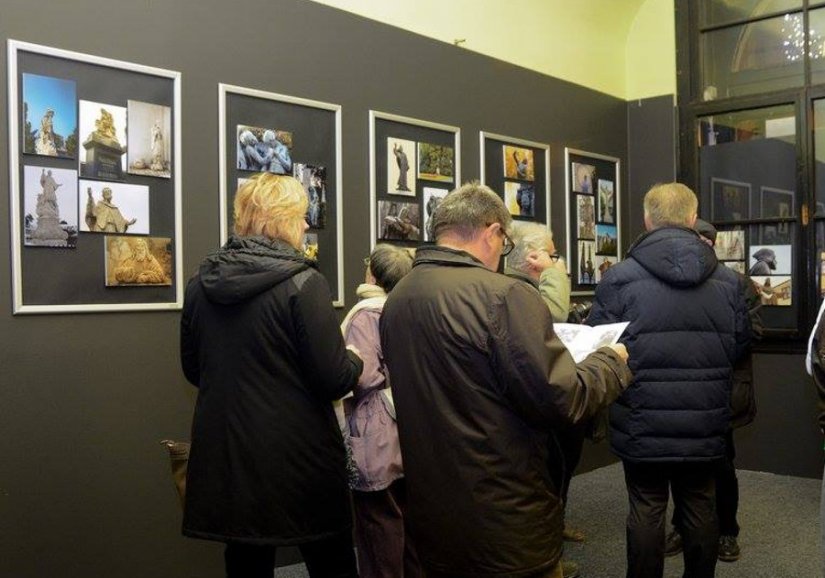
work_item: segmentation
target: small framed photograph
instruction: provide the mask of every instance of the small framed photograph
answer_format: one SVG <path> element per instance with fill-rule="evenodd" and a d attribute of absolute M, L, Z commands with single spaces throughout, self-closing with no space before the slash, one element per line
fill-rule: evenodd
<path fill-rule="evenodd" d="M 595 227 L 595 209 L 592 195 L 576 195 L 577 213 L 577 239 L 595 240 L 596 236 Z"/>
<path fill-rule="evenodd" d="M 503 145 L 504 178 L 531 181 L 535 181 L 535 168 L 533 150 L 509 145 Z"/>
<path fill-rule="evenodd" d="M 127 104 L 128 132 L 128 173 L 133 174 L 165 178 L 171 178 L 171 140 L 172 112 L 170 107 L 133 100 L 129 100 Z"/>
<path fill-rule="evenodd" d="M 424 241 L 436 241 L 432 235 L 431 222 L 435 210 L 443 199 L 449 192 L 447 189 L 431 187 L 423 187 L 423 202 L 425 223 L 424 228 Z"/>
<path fill-rule="evenodd" d="M 751 276 L 750 278 L 758 292 L 763 306 L 792 306 L 792 280 L 790 276 Z"/>
<path fill-rule="evenodd" d="M 613 181 L 602 179 L 598 179 L 598 220 L 604 223 L 612 224 L 615 223 L 615 200 L 614 185 Z"/>
<path fill-rule="evenodd" d="M 171 238 L 149 237 L 133 237 L 108 235 L 104 237 L 106 270 L 106 287 L 129 286 L 167 286 L 172 284 L 173 258 L 173 244 Z"/>
<path fill-rule="evenodd" d="M 593 285 L 597 283 L 596 276 L 595 254 L 596 250 L 596 245 L 595 241 L 583 241 L 579 240 L 578 245 L 580 259 L 578 264 L 571 264 L 574 270 L 578 270 L 578 285 Z"/>
<path fill-rule="evenodd" d="M 90 233 L 113 233 L 133 235 L 148 235 L 150 231 L 149 186 L 110 182 L 79 180 L 80 195 L 85 199 L 85 207 L 80 231 Z"/>
<path fill-rule="evenodd" d="M 76 171 L 52 167 L 26 166 L 24 168 L 24 245 L 29 246 L 60 248 L 76 248 L 78 234 L 78 184 Z"/>
<path fill-rule="evenodd" d="M 575 162 L 572 165 L 572 186 L 573 192 L 577 193 L 594 194 L 593 186 L 597 168 L 593 165 Z"/>
<path fill-rule="evenodd" d="M 718 260 L 722 261 L 731 260 L 736 260 L 741 261 L 745 259 L 745 230 L 732 230 L 722 231 L 718 231 L 714 249 Z"/>
<path fill-rule="evenodd" d="M 600 255 L 617 256 L 618 247 L 617 238 L 617 229 L 616 225 L 598 224 L 596 226 L 596 255 Z"/>
<path fill-rule="evenodd" d="M 427 143 L 423 142 L 418 142 L 418 178 L 428 180 L 443 182 L 453 182 L 454 176 L 454 151 L 452 147 Z"/>
<path fill-rule="evenodd" d="M 23 111 L 22 127 L 23 137 L 23 153 L 57 157 L 77 158 L 78 139 L 76 83 L 70 80 L 28 73 L 22 73 Z"/>
<path fill-rule="evenodd" d="M 748 275 L 753 276 L 778 275 L 791 275 L 792 267 L 792 245 L 752 245 L 750 248 L 750 257 Z"/>
<path fill-rule="evenodd" d="M 415 176 L 409 173 L 411 167 L 416 167 L 416 145 L 414 141 L 389 137 L 387 141 L 387 180 L 388 194 L 410 196 L 416 196 Z"/>
<path fill-rule="evenodd" d="M 597 283 L 601 281 L 604 275 L 607 271 L 612 265 L 616 264 L 617 260 L 616 256 L 606 255 L 598 255 L 596 259 L 596 263 L 595 278 Z"/>
<path fill-rule="evenodd" d="M 308 224 L 314 229 L 324 229 L 326 225 L 326 168 L 322 166 L 317 166 L 300 163 L 294 163 L 294 177 L 301 182 L 307 195 L 309 201 L 306 218 Z"/>
<path fill-rule="evenodd" d="M 379 220 L 379 239 L 388 240 L 421 241 L 421 221 L 419 205 L 416 203 L 381 200 L 378 202 Z"/>
<path fill-rule="evenodd" d="M 768 187 L 760 187 L 760 211 L 759 216 L 766 219 L 771 218 L 786 218 L 794 216 L 794 192 L 792 191 Z"/>
<path fill-rule="evenodd" d="M 108 104 L 79 100 L 79 126 L 82 147 L 86 151 L 81 155 L 80 166 L 80 177 L 110 180 L 123 180 L 126 169 L 127 125 L 127 108 Z"/>
<path fill-rule="evenodd" d="M 242 125 L 237 125 L 237 169 L 254 172 L 267 172 L 288 175 L 292 175 L 292 164 L 291 151 L 293 144 L 293 136 L 291 132 L 276 129 Z"/>
<path fill-rule="evenodd" d="M 504 201 L 511 215 L 515 216 L 531 218 L 535 216 L 535 188 L 534 183 L 505 181 L 504 186 Z"/>
<path fill-rule="evenodd" d="M 711 221 L 735 221 L 746 220 L 750 218 L 750 202 L 751 184 L 717 178 L 712 178 L 711 215 Z"/>

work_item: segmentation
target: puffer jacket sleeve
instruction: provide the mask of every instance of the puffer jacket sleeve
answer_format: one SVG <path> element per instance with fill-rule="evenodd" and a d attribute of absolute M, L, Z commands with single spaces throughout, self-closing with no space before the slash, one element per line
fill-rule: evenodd
<path fill-rule="evenodd" d="M 613 283 L 611 283 L 611 272 L 609 268 L 601 282 L 597 285 L 592 307 L 585 321 L 587 325 L 594 326 L 623 321 L 622 316 L 622 309 L 619 300 L 619 288 Z"/>
<path fill-rule="evenodd" d="M 363 364 L 360 358 L 352 352 L 346 349 L 343 337 L 331 303 L 331 295 L 326 281 L 318 272 L 308 271 L 293 278 L 299 290 L 292 300 L 291 311 L 295 327 L 299 359 L 304 375 L 308 377 L 308 381 L 319 396 L 329 400 L 340 399 L 354 387 L 362 371 Z"/>
<path fill-rule="evenodd" d="M 506 296 L 491 314 L 493 321 L 490 344 L 497 379 L 513 409 L 534 427 L 543 429 L 577 424 L 593 416 L 616 399 L 629 383 L 631 376 L 629 369 L 612 350 L 603 348 L 591 355 L 577 366 L 568 351 L 553 331 L 550 312 L 533 289 L 525 284 L 520 283 L 512 286 Z"/>
<path fill-rule="evenodd" d="M 751 335 L 751 318 L 746 299 L 745 287 L 743 279 L 737 278 L 737 295 L 735 300 L 736 344 L 736 356 L 734 363 L 746 357 L 750 353 Z"/>

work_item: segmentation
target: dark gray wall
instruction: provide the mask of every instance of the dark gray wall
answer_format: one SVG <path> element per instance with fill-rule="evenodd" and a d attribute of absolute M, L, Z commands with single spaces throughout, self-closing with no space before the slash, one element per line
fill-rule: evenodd
<path fill-rule="evenodd" d="M 462 130 L 462 176 L 467 179 L 479 176 L 479 129 L 551 144 L 551 182 L 555 229 L 563 231 L 564 145 L 627 159 L 627 107 L 624 101 L 304 0 L 175 1 L 139 0 L 128 2 L 3 0 L 0 36 L 182 71 L 184 271 L 191 272 L 200 258 L 218 244 L 217 83 L 222 82 L 341 104 L 343 108 L 343 171 L 346 297 L 351 305 L 368 248 L 368 110 L 372 109 L 461 126 Z M 221 577 L 221 549 L 213 544 L 184 539 L 179 535 L 180 515 L 160 438 L 186 438 L 195 394 L 178 369 L 178 313 L 129 313 L 11 317 L 11 282 L 6 276 L 0 289 L 0 575 L 18 578 L 115 576 L 120 577 Z M 0 174 L 8 175 L 6 114 L 0 112 Z M 0 235 L 0 270 L 10 271 L 9 235 Z M 8 195 L 0 193 L 0 226 L 8 231 Z M 6 47 L 3 43 L 0 76 L 6 79 Z M 0 110 L 7 111 L 5 80 L 0 95 Z"/>

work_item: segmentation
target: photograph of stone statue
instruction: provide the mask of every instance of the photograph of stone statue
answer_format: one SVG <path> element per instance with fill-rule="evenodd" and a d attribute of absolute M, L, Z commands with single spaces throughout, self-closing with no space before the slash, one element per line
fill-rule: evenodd
<path fill-rule="evenodd" d="M 410 172 L 411 168 L 416 166 L 416 142 L 389 137 L 387 141 L 387 193 L 393 195 L 416 196 L 415 174 Z"/>
<path fill-rule="evenodd" d="M 602 255 L 617 256 L 618 252 L 618 245 L 617 228 L 615 225 L 601 224 L 596 224 L 596 255 Z"/>
<path fill-rule="evenodd" d="M 107 235 L 104 242 L 105 250 L 105 283 L 107 287 L 126 286 L 168 286 L 172 284 L 173 264 L 173 252 L 174 244 L 170 238 L 152 237 L 134 237 Z"/>
<path fill-rule="evenodd" d="M 504 201 L 511 215 L 531 218 L 535 216 L 535 187 L 533 183 L 505 181 L 504 186 Z"/>
<path fill-rule="evenodd" d="M 85 178 L 92 178 L 108 180 L 124 180 L 126 171 L 127 131 L 127 108 L 123 107 L 83 100 L 79 100 L 79 125 L 82 151 L 80 153 L 80 177 Z"/>
<path fill-rule="evenodd" d="M 746 275 L 746 269 L 744 261 L 720 261 L 723 265 L 741 274 Z"/>
<path fill-rule="evenodd" d="M 745 257 L 745 230 L 718 230 L 714 250 L 718 260 L 744 261 Z"/>
<path fill-rule="evenodd" d="M 305 256 L 309 259 L 317 260 L 319 255 L 319 248 L 318 235 L 314 233 L 306 233 L 304 243 L 304 252 Z"/>
<path fill-rule="evenodd" d="M 507 145 L 503 145 L 503 155 L 504 177 L 510 179 L 514 179 L 531 181 L 535 181 L 535 171 L 533 150 Z"/>
<path fill-rule="evenodd" d="M 595 240 L 595 209 L 592 195 L 576 195 L 577 217 L 577 237 L 580 239 Z"/>
<path fill-rule="evenodd" d="M 596 283 L 600 282 L 607 270 L 617 262 L 617 257 L 613 256 L 608 256 L 600 255 L 602 256 L 597 256 L 596 261 L 595 277 Z"/>
<path fill-rule="evenodd" d="M 577 273 L 578 284 L 583 285 L 589 285 L 596 284 L 596 268 L 595 241 L 578 241 L 579 255 L 579 262 L 573 270 L 577 269 Z"/>
<path fill-rule="evenodd" d="M 712 178 L 711 215 L 711 221 L 735 221 L 750 219 L 750 194 L 751 188 L 750 184 L 716 178 Z"/>
<path fill-rule="evenodd" d="M 293 162 L 291 156 L 291 150 L 293 146 L 293 136 L 291 132 L 269 128 L 265 128 L 243 125 L 237 125 L 237 169 L 248 171 L 291 175 L 293 170 Z"/>
<path fill-rule="evenodd" d="M 749 265 L 748 276 L 776 275 L 791 275 L 792 267 L 792 245 L 751 245 L 749 252 Z"/>
<path fill-rule="evenodd" d="M 23 73 L 23 112 L 22 116 L 23 138 L 23 153 L 57 157 L 77 158 L 78 138 L 76 82 L 69 80 L 27 73 Z"/>
<path fill-rule="evenodd" d="M 750 278 L 756 288 L 761 300 L 763 306 L 792 306 L 792 279 L 788 276 L 751 276 Z"/>
<path fill-rule="evenodd" d="M 598 179 L 598 220 L 604 223 L 615 223 L 615 198 L 614 185 L 613 181 Z"/>
<path fill-rule="evenodd" d="M 378 213 L 379 239 L 387 240 L 421 241 L 421 220 L 419 207 L 418 203 L 380 200 L 378 204 Z"/>
<path fill-rule="evenodd" d="M 418 178 L 423 179 L 444 182 L 453 182 L 454 174 L 454 151 L 453 147 L 426 143 L 418 143 Z"/>
<path fill-rule="evenodd" d="M 424 228 L 424 241 L 435 241 L 434 237 L 432 236 L 431 225 L 432 218 L 435 210 L 449 191 L 446 189 L 431 187 L 423 187 L 423 202 L 425 223 Z"/>
<path fill-rule="evenodd" d="M 51 167 L 26 166 L 24 168 L 23 180 L 24 202 L 24 245 L 31 246 L 62 248 L 76 248 L 78 234 L 78 214 L 77 171 Z"/>
<path fill-rule="evenodd" d="M 325 228 L 326 222 L 327 204 L 326 197 L 326 186 L 327 180 L 326 167 L 299 163 L 294 163 L 294 177 L 301 182 L 307 195 L 309 201 L 306 218 L 308 224 L 315 229 L 321 229 Z"/>
<path fill-rule="evenodd" d="M 572 162 L 572 188 L 573 192 L 590 194 L 594 194 L 594 184 L 596 173 L 596 167 L 592 165 Z"/>
<path fill-rule="evenodd" d="M 79 195 L 82 199 L 84 206 L 81 222 L 81 232 L 98 233 L 115 233 L 133 235 L 150 235 L 150 202 L 148 186 L 109 182 L 84 180 L 80 179 L 79 184 Z"/>
<path fill-rule="evenodd" d="M 172 122 L 172 112 L 170 107 L 161 105 L 132 100 L 127 103 L 128 132 L 127 155 L 128 173 L 133 174 L 165 178 L 171 178 Z"/>

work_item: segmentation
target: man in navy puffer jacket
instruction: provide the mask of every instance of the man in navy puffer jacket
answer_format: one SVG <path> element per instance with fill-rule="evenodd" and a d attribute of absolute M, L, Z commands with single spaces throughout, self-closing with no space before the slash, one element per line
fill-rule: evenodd
<path fill-rule="evenodd" d="M 686 578 L 713 577 L 718 547 L 714 473 L 715 463 L 725 455 L 725 435 L 730 423 L 731 380 L 734 362 L 745 353 L 750 339 L 750 323 L 739 279 L 732 271 L 718 263 L 713 251 L 692 229 L 697 216 L 697 196 L 687 187 L 677 182 L 655 186 L 644 196 L 645 233 L 633 244 L 625 260 L 609 269 L 597 287 L 594 304 L 586 323 L 593 325 L 623 321 L 631 322 L 622 339 L 628 349 L 635 380 L 610 409 L 611 448 L 623 461 L 629 500 L 627 527 L 628 577 L 654 578 L 663 576 L 666 507 L 670 488 L 682 527 Z"/>

